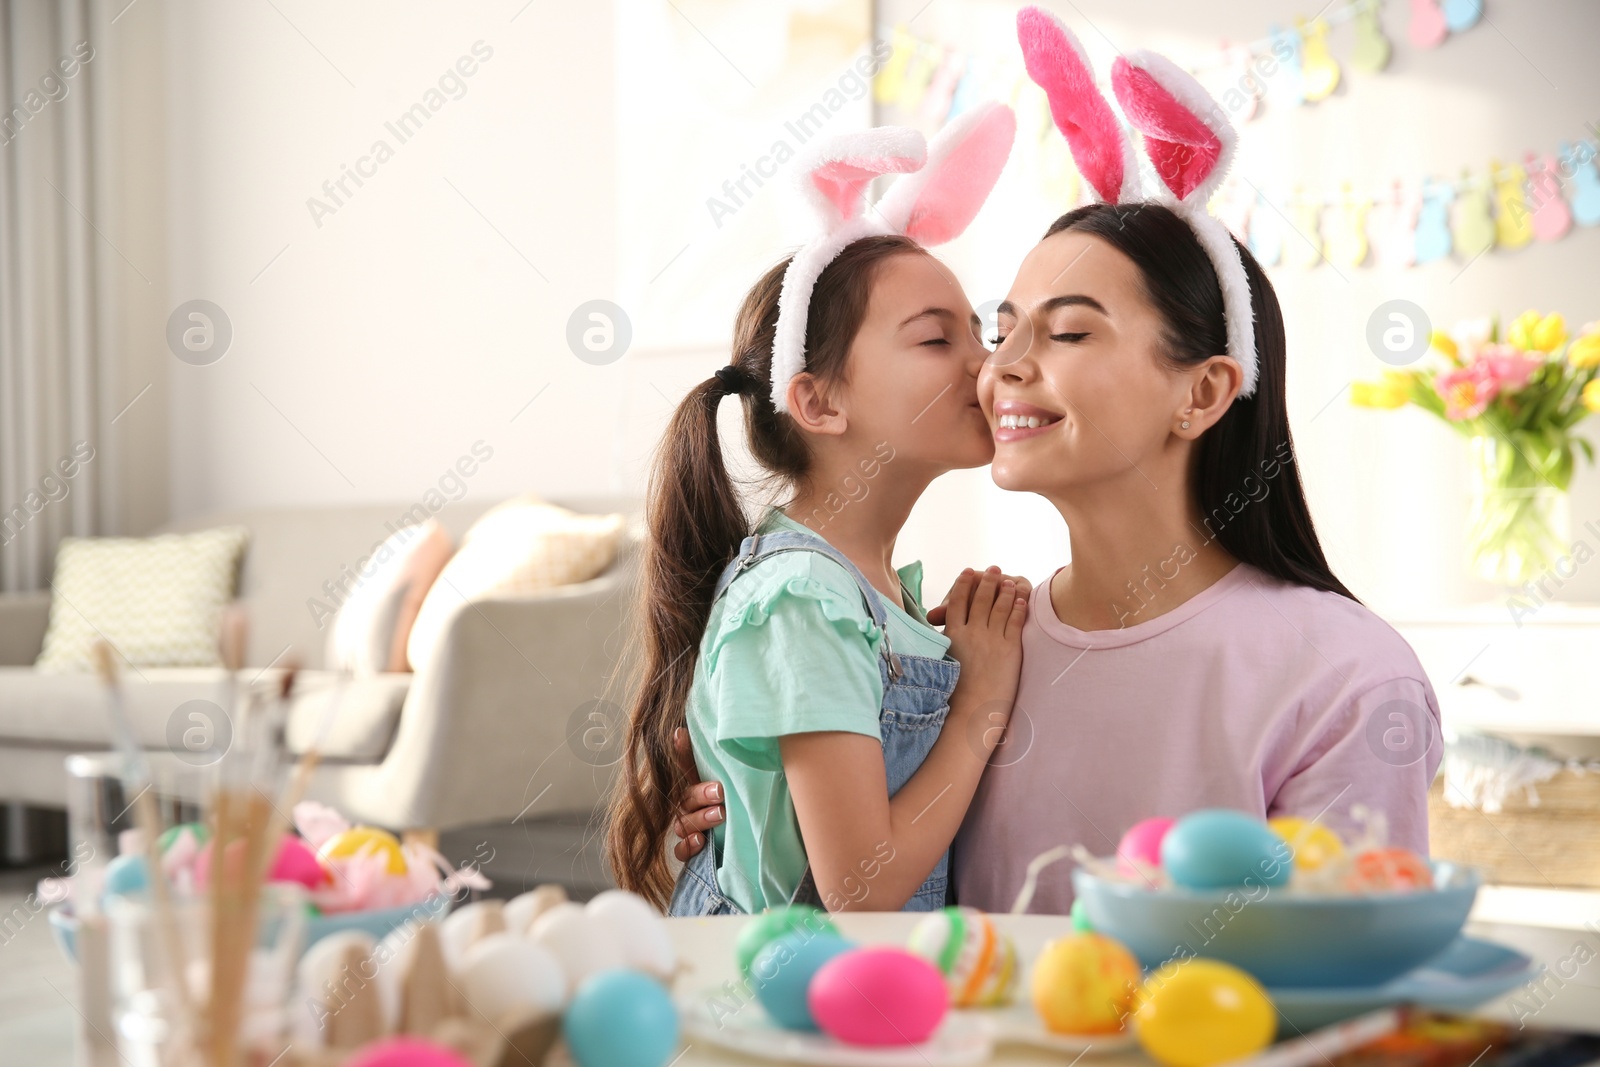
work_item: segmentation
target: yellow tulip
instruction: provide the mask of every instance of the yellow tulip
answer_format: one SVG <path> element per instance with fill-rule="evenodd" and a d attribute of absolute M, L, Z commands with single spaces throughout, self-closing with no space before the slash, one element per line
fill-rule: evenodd
<path fill-rule="evenodd" d="M 1587 409 L 1592 412 L 1600 412 L 1600 379 L 1587 383 L 1582 392 L 1582 400 Z"/>
<path fill-rule="evenodd" d="M 1600 331 L 1582 334 L 1572 342 L 1567 351 L 1567 360 L 1573 367 L 1584 369 L 1600 366 Z"/>
<path fill-rule="evenodd" d="M 1460 364 L 1459 349 L 1455 341 L 1446 332 L 1439 330 L 1434 330 L 1431 335 L 1430 342 L 1433 349 L 1439 352 L 1455 364 Z"/>
<path fill-rule="evenodd" d="M 1351 401 L 1355 406 L 1379 409 L 1395 409 L 1403 406 L 1408 402 L 1410 394 L 1410 377 L 1405 373 L 1393 371 L 1384 371 L 1380 380 L 1373 382 L 1353 381 L 1351 388 Z"/>
<path fill-rule="evenodd" d="M 1510 323 L 1505 332 L 1504 342 L 1518 349 L 1527 350 L 1532 348 L 1532 336 L 1542 317 L 1538 311 L 1530 309 L 1520 315 Z"/>
<path fill-rule="evenodd" d="M 1543 318 L 1531 331 L 1532 349 L 1548 353 L 1552 352 L 1566 340 L 1567 332 L 1563 317 L 1558 313 L 1551 313 Z"/>

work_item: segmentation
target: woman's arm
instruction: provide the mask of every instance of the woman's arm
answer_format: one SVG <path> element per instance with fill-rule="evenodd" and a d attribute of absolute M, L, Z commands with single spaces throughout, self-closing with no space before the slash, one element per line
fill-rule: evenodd
<path fill-rule="evenodd" d="M 941 735 L 917 772 L 891 799 L 888 795 L 882 747 L 874 737 L 834 731 L 794 734 L 779 739 L 781 757 L 816 888 L 830 910 L 898 910 L 914 894 L 955 836 L 1014 701 L 1021 659 L 1020 638 L 1028 604 L 1026 590 L 993 568 L 980 577 L 965 571 L 951 591 L 946 614 L 946 631 L 962 670 Z"/>

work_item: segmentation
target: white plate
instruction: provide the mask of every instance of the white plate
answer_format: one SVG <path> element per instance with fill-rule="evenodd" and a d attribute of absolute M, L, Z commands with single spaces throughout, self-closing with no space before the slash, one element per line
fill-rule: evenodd
<path fill-rule="evenodd" d="M 991 1026 L 967 1013 L 950 1012 L 929 1040 L 917 1045 L 889 1047 L 864 1047 L 844 1044 L 824 1034 L 793 1031 L 776 1027 L 759 1003 L 753 999 L 734 1011 L 713 1011 L 713 1003 L 728 1005 L 727 990 L 716 987 L 679 1003 L 686 1037 L 691 1040 L 701 1040 L 747 1056 L 824 1067 L 967 1067 L 987 1062 L 992 1052 Z"/>
<path fill-rule="evenodd" d="M 1024 1045 L 1069 1053 L 1098 1054 L 1130 1048 L 1135 1042 L 1133 1034 L 1126 1030 L 1111 1034 L 1073 1035 L 1056 1033 L 1047 1029 L 1038 1015 L 1028 1004 L 1014 1003 L 1009 1006 L 970 1013 L 990 1024 L 996 1044 Z"/>

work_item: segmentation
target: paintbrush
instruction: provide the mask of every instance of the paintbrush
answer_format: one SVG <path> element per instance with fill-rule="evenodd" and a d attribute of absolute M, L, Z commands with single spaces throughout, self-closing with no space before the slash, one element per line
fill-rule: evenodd
<path fill-rule="evenodd" d="M 195 1012 L 186 978 L 186 955 L 161 857 L 160 843 L 161 823 L 152 789 L 153 781 L 148 760 L 138 741 L 125 707 L 114 654 L 109 644 L 102 640 L 95 643 L 92 650 L 96 670 L 105 686 L 113 742 L 122 756 L 124 791 L 133 793 L 132 808 L 141 843 L 158 935 L 167 955 L 164 980 L 176 993 L 176 1003 L 181 1014 L 180 1042 L 192 1035 Z"/>

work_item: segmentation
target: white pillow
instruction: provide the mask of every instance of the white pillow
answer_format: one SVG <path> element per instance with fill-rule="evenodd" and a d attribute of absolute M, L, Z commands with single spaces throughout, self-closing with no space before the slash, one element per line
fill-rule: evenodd
<path fill-rule="evenodd" d="M 405 526 L 379 545 L 357 566 L 358 585 L 339 608 L 327 641 L 326 666 L 359 674 L 407 670 L 406 649 L 410 632 L 427 592 L 450 557 L 452 546 L 449 536 L 435 519 L 429 519 L 424 524 Z"/>
<path fill-rule="evenodd" d="M 37 667 L 46 672 L 86 671 L 92 668 L 91 650 L 94 642 L 104 637 L 124 661 L 136 666 L 218 666 L 221 662 L 218 648 L 221 614 L 234 595 L 239 563 L 250 534 L 241 526 L 142 538 L 63 538 L 56 556 L 49 621 Z"/>
<path fill-rule="evenodd" d="M 451 619 L 467 602 L 495 595 L 529 593 L 589 580 L 603 573 L 616 559 L 624 527 L 623 515 L 582 515 L 528 496 L 507 501 L 486 512 L 468 531 L 459 550 L 449 561 L 426 596 L 411 632 L 407 650 L 413 670 L 422 670 L 433 655 Z"/>

